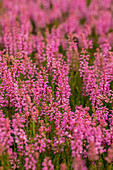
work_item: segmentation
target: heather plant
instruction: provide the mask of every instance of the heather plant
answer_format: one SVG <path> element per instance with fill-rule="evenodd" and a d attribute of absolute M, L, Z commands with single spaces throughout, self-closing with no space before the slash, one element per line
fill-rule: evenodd
<path fill-rule="evenodd" d="M 8 169 L 43 170 L 88 170 L 113 169 L 113 43 L 113 18 L 112 14 L 113 10 L 113 4 L 112 0 L 59 0 L 8 0 L 1 0 L 0 3 L 0 169 Z"/>

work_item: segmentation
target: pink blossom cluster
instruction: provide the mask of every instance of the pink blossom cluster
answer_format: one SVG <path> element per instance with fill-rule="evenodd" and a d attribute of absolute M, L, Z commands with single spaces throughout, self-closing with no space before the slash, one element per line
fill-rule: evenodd
<path fill-rule="evenodd" d="M 0 169 L 20 169 L 33 170 L 37 169 L 48 170 L 60 169 L 64 170 L 71 169 L 77 170 L 98 169 L 106 169 L 113 168 L 113 44 L 113 1 L 111 0 L 29 0 L 1 0 L 0 3 Z"/>

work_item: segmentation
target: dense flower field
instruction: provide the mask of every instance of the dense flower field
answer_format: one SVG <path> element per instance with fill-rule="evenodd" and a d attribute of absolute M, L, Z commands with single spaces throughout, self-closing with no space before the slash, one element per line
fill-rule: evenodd
<path fill-rule="evenodd" d="M 22 169 L 23 170 L 108 170 L 113 170 L 113 0 L 0 0 L 0 170 Z"/>

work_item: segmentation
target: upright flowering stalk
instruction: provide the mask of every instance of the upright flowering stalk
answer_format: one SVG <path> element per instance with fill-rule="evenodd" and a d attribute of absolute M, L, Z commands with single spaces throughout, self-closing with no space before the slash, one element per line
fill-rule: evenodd
<path fill-rule="evenodd" d="M 13 26 L 10 31 L 5 32 L 3 39 L 3 45 L 6 50 L 7 55 L 9 53 L 11 55 L 16 55 L 17 52 L 20 51 L 24 54 L 28 54 L 27 55 L 33 52 L 34 50 L 34 46 L 35 44 L 34 39 L 32 35 L 29 36 L 29 32 L 25 32 L 21 29 L 24 29 L 21 27 L 20 29 L 18 22 L 15 26 L 14 24 L 14 28 Z"/>
<path fill-rule="evenodd" d="M 27 138 L 26 134 L 24 130 L 24 126 L 25 118 L 20 116 L 18 113 L 16 114 L 15 114 L 14 118 L 13 116 L 12 125 L 13 129 L 15 129 L 13 133 L 14 134 L 14 138 L 15 142 L 17 145 L 18 152 L 20 156 L 23 156 L 25 153 L 25 146 L 26 146 L 28 141 Z"/>
<path fill-rule="evenodd" d="M 4 147 L 4 151 L 8 152 L 9 150 L 10 152 L 10 147 L 12 146 L 13 142 L 13 138 L 11 134 L 13 133 L 13 132 L 10 125 L 10 121 L 8 117 L 6 119 L 2 112 L 1 110 L 0 113 L 0 122 L 1 120 L 0 129 L 0 142 L 3 146 Z"/>
<path fill-rule="evenodd" d="M 36 162 L 37 162 L 35 158 L 35 151 L 32 144 L 30 144 L 26 146 L 26 150 L 25 157 L 26 155 L 25 160 L 25 165 L 23 166 L 27 169 L 26 170 L 32 169 L 30 170 L 35 170 L 36 168 Z"/>
<path fill-rule="evenodd" d="M 14 130 L 12 130 L 11 126 L 11 122 L 9 118 L 7 117 L 6 119 L 2 112 L 1 110 L 0 112 L 0 123 L 1 121 L 0 126 L 0 158 L 2 163 L 4 164 L 4 161 L 8 162 L 6 163 L 10 162 L 10 164 L 10 165 L 9 164 L 7 165 L 8 167 L 5 168 L 10 168 L 10 167 L 11 164 L 12 169 L 13 167 L 14 169 L 19 167 L 18 164 L 19 164 L 19 160 L 17 158 L 17 153 L 13 152 L 12 146 L 13 147 L 14 140 L 12 136 L 13 132 L 14 134 Z M 4 160 L 4 155 L 7 155 L 6 160 Z"/>
<path fill-rule="evenodd" d="M 110 48 L 105 46 L 103 48 L 103 53 L 100 53 L 99 50 L 96 54 L 95 52 L 96 59 L 93 66 L 89 66 L 88 63 L 89 58 L 88 55 L 84 54 L 86 53 L 84 50 L 84 53 L 80 59 L 80 71 L 82 78 L 83 76 L 84 86 L 84 92 L 85 90 L 88 96 L 89 94 L 91 101 L 92 99 L 92 104 L 93 106 L 100 105 L 100 106 L 103 105 L 103 100 L 107 103 L 111 103 L 112 93 L 113 92 L 109 89 L 111 80 L 112 80 L 112 72 L 111 65 L 113 65 L 108 63 L 113 60 L 111 60 L 112 57 L 110 52 L 108 52 Z"/>
<path fill-rule="evenodd" d="M 69 37 L 68 43 L 69 45 L 68 49 L 66 55 L 67 53 L 67 61 L 69 68 L 75 70 L 76 72 L 78 65 L 79 55 L 78 51 L 77 42 L 75 43 L 73 39 L 74 39 L 74 35 L 71 34 Z"/>
<path fill-rule="evenodd" d="M 38 66 L 42 66 L 43 62 L 46 60 L 45 55 L 46 57 L 45 52 L 45 43 L 42 36 L 39 34 L 38 35 L 35 39 L 36 43 L 36 50 L 37 52 L 35 54 L 35 61 Z"/>
<path fill-rule="evenodd" d="M 49 157 L 46 157 L 43 162 L 42 165 L 43 166 L 42 170 L 54 170 L 54 166 L 53 166 L 51 161 Z"/>
<path fill-rule="evenodd" d="M 98 75 L 99 87 L 100 91 L 101 89 L 101 94 L 103 97 L 103 98 L 105 101 L 110 103 L 110 99 L 113 95 L 112 89 L 111 91 L 110 88 L 110 84 L 112 80 L 113 72 L 112 66 L 113 62 L 112 60 L 113 56 L 112 58 L 112 53 L 110 52 L 111 48 L 108 43 L 104 43 L 106 44 L 101 45 L 102 51 L 103 52 L 97 51 L 97 53 L 95 53 L 95 61 L 94 65 L 96 69 Z"/>
<path fill-rule="evenodd" d="M 63 56 L 58 54 L 58 55 L 54 53 L 54 49 L 50 48 L 48 48 L 47 51 L 47 68 L 50 74 L 53 78 L 52 79 L 52 83 L 54 83 L 56 91 L 55 98 L 55 99 L 58 103 L 59 107 L 64 108 L 65 108 L 66 105 L 69 105 L 69 97 L 71 93 L 70 94 L 70 90 L 68 80 L 69 69 L 67 65 L 64 61 Z"/>
<path fill-rule="evenodd" d="M 86 91 L 86 95 L 89 95 L 91 100 L 92 100 L 92 104 L 93 106 L 97 104 L 101 104 L 99 103 L 100 101 L 95 97 L 99 96 L 100 93 L 98 88 L 97 79 L 97 75 L 94 70 L 93 67 L 94 66 L 89 66 L 88 59 L 89 61 L 89 55 L 86 54 L 86 50 L 83 49 L 82 53 L 83 53 L 80 58 L 80 67 L 79 72 L 80 70 L 81 77 L 83 77 L 84 86 L 83 89 L 85 93 Z"/>

